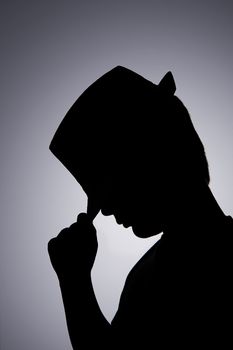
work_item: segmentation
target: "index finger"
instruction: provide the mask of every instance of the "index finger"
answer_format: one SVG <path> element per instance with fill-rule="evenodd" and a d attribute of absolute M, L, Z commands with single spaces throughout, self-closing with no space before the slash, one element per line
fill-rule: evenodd
<path fill-rule="evenodd" d="M 90 198 L 88 198 L 87 207 L 87 215 L 88 217 L 91 221 L 92 222 L 95 218 L 99 212 L 100 211 L 100 207 L 99 206 L 94 200 L 90 200 Z"/>

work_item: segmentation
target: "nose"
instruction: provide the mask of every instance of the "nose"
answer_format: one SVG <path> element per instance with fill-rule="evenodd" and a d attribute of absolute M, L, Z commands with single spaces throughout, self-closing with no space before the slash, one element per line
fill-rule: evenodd
<path fill-rule="evenodd" d="M 102 208 L 101 211 L 104 216 L 107 216 L 114 215 L 115 218 L 117 223 L 120 224 L 124 223 L 123 222 L 122 217 L 121 219 L 121 215 L 119 215 L 116 211 L 112 212 L 114 211 L 109 208 Z"/>
<path fill-rule="evenodd" d="M 122 223 L 124 227 L 127 228 L 131 226 L 132 226 L 132 225 L 129 219 L 120 214 L 116 212 L 113 213 L 113 211 L 109 209 L 103 208 L 102 207 L 101 211 L 103 215 L 108 216 L 112 215 L 114 216 L 117 223 L 117 224 L 122 225 Z"/>
<path fill-rule="evenodd" d="M 102 208 L 101 211 L 104 216 L 107 216 L 114 215 L 111 209 L 109 208 Z"/>

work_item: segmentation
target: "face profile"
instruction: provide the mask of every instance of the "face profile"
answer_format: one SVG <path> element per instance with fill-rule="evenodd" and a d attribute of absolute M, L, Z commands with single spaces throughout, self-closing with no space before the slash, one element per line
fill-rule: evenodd
<path fill-rule="evenodd" d="M 97 189 L 92 194 L 88 195 L 88 202 L 94 201 L 93 202 L 97 203 L 103 215 L 107 216 L 112 215 L 115 217 L 117 223 L 124 226 L 125 228 L 132 227 L 133 232 L 138 236 L 144 238 L 160 233 L 162 230 L 161 223 L 162 219 L 158 209 L 161 208 L 161 200 L 160 202 L 161 194 L 152 192 L 156 185 L 152 183 L 147 189 L 142 178 L 132 174 L 132 176 L 120 176 L 108 178 L 104 177 L 103 182 L 96 185 Z M 154 210 L 158 213 L 155 217 Z"/>
<path fill-rule="evenodd" d="M 118 66 L 100 78 L 94 83 L 81 95 L 68 112 L 59 127 L 50 145 L 50 149 L 75 177 L 84 190 L 88 197 L 88 202 L 96 214 L 100 209 L 104 215 L 114 215 L 117 223 L 122 223 L 126 227 L 132 226 L 133 231 L 137 236 L 147 237 L 161 232 L 164 218 L 162 211 L 166 210 L 164 204 L 168 185 L 174 177 L 174 169 L 180 173 L 175 177 L 182 181 L 184 177 L 188 177 L 193 173 L 193 168 L 197 174 L 203 172 L 200 176 L 208 178 L 208 166 L 205 156 L 203 147 L 193 127 L 187 111 L 181 102 L 174 94 L 176 90 L 175 82 L 171 72 L 167 73 L 157 86 L 156 85 L 137 74 L 123 67 Z M 187 140 L 186 132 L 190 138 L 184 148 L 183 143 Z"/>

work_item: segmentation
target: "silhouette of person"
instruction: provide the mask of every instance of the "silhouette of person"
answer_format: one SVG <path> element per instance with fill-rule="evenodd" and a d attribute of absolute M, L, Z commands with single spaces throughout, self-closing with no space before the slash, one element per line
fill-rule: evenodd
<path fill-rule="evenodd" d="M 203 145 L 195 130 L 188 112 L 184 105 L 175 95 L 176 87 L 172 73 L 168 72 L 157 86 L 128 68 L 117 66 L 94 82 L 76 101 L 60 124 L 50 144 L 50 149 L 78 181 L 88 197 L 88 212 L 79 214 L 76 222 L 61 231 L 57 237 L 50 240 L 48 249 L 52 265 L 59 279 L 71 342 L 74 349 L 89 349 L 94 347 L 102 349 L 135 349 L 199 348 L 228 348 L 231 340 L 232 292 L 231 282 L 232 274 L 232 236 L 233 222 L 231 217 L 224 214 L 215 199 L 209 187 L 210 175 Z M 118 310 L 110 325 L 100 310 L 94 294 L 90 275 L 97 251 L 96 231 L 92 221 L 100 210 L 105 215 L 114 215 L 118 224 L 131 227 L 136 236 L 144 238 L 163 232 L 161 238 L 137 263 L 129 273 L 121 296 Z"/>

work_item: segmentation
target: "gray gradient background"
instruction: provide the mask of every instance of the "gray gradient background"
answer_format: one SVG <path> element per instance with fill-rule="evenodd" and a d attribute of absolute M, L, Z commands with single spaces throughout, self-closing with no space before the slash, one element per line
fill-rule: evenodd
<path fill-rule="evenodd" d="M 116 65 L 123 65 L 136 71 L 157 84 L 167 70 L 172 70 L 177 84 L 177 94 L 185 104 L 191 114 L 194 124 L 204 143 L 210 165 L 211 187 L 219 203 L 226 214 L 233 214 L 233 167 L 232 163 L 233 137 L 232 101 L 233 95 L 233 40 L 233 6 L 231 1 L 62 1 L 22 1 L 6 1 L 1 7 L 1 76 L 1 138 L 1 233 L 0 258 L 0 350 L 38 349 L 55 350 L 71 349 L 67 332 L 58 282 L 49 262 L 47 251 L 47 241 L 64 227 L 75 221 L 77 213 L 86 209 L 86 196 L 73 178 L 48 150 L 49 143 L 57 127 L 67 110 L 79 95 L 98 77 Z M 100 248 L 93 274 L 93 279 L 100 304 L 106 316 L 110 321 L 116 309 L 119 296 L 127 271 L 139 257 L 158 238 L 153 238 L 147 241 L 134 238 L 131 229 L 124 229 L 116 224 L 113 218 L 99 215 L 95 220 L 100 244 Z"/>

